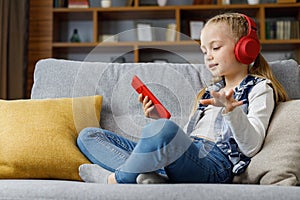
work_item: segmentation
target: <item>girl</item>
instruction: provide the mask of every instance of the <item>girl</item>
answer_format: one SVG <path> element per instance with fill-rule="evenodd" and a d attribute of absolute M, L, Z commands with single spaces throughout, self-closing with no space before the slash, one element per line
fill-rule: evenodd
<path fill-rule="evenodd" d="M 108 131 L 97 128 L 88 128 L 83 130 L 78 137 L 78 145 L 81 150 L 94 164 L 85 164 L 80 166 L 79 173 L 82 179 L 87 182 L 112 183 L 159 183 L 167 181 L 173 183 L 231 183 L 234 175 L 244 171 L 253 157 L 260 149 L 263 143 L 268 124 L 276 103 L 287 100 L 287 96 L 283 88 L 272 74 L 270 68 L 260 52 L 260 46 L 254 21 L 245 15 L 237 13 L 229 13 L 215 16 L 206 22 L 201 34 L 201 49 L 204 54 L 205 64 L 214 76 L 219 78 L 214 84 L 200 92 L 197 98 L 195 109 L 187 125 L 182 129 L 172 121 L 165 119 L 159 119 L 151 102 L 147 97 L 139 96 L 139 100 L 143 105 L 145 116 L 157 119 L 145 127 L 141 134 L 141 139 L 135 143 Z"/>

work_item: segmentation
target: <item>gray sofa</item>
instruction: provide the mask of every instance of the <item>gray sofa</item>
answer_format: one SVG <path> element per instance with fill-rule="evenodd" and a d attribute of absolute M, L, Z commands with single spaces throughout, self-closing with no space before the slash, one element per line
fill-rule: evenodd
<path fill-rule="evenodd" d="M 274 112 L 263 148 L 252 160 L 246 171 L 242 174 L 234 178 L 234 184 L 165 184 L 143 185 L 128 184 L 118 185 L 106 185 L 81 182 L 77 174 L 77 168 L 79 164 L 88 162 L 76 147 L 76 136 L 62 136 L 71 142 L 55 148 L 55 144 L 60 142 L 55 136 L 55 122 L 61 126 L 62 121 L 54 121 L 66 113 L 58 111 L 65 107 L 56 107 L 52 100 L 72 98 L 73 116 L 75 112 L 75 99 L 86 96 L 101 96 L 102 104 L 93 105 L 94 112 L 101 109 L 100 126 L 134 140 L 138 140 L 140 131 L 151 119 L 144 118 L 140 105 L 137 101 L 137 95 L 130 85 L 131 77 L 136 74 L 143 80 L 169 110 L 172 115 L 171 119 L 182 125 L 186 123 L 193 105 L 191 99 L 194 99 L 199 89 L 209 84 L 211 77 L 204 65 L 158 63 L 126 63 L 122 64 L 114 63 L 85 62 L 51 59 L 45 59 L 38 62 L 35 69 L 32 93 L 30 102 L 51 101 L 50 110 L 43 111 L 43 107 L 38 107 L 39 117 L 35 118 L 35 122 L 42 118 L 54 108 L 58 112 L 45 117 L 53 124 L 43 131 L 49 132 L 49 139 L 44 141 L 44 133 L 39 132 L 39 128 L 44 121 L 34 124 L 37 128 L 33 130 L 40 139 L 32 138 L 21 143 L 13 143 L 21 152 L 25 152 L 29 147 L 33 149 L 30 155 L 26 154 L 23 163 L 32 158 L 40 161 L 31 165 L 37 169 L 19 164 L 9 165 L 9 161 L 0 160 L 0 199 L 196 199 L 284 199 L 300 199 L 300 134 L 300 69 L 298 64 L 293 60 L 287 60 L 272 62 L 270 64 L 276 76 L 284 86 L 292 100 L 284 103 L 280 103 Z M 25 110 L 18 122 L 22 121 L 23 127 L 32 115 L 34 106 L 29 109 Z M 64 150 L 68 153 L 70 148 L 73 153 L 63 157 L 63 162 L 53 162 L 60 159 L 59 155 L 64 155 Z M 2 172 L 7 168 L 11 169 L 9 175 Z M 75 123 L 77 133 L 85 126 L 78 128 Z M 4 130 L 0 130 L 0 135 L 7 134 Z M 5 151 L 0 146 L 0 156 Z M 32 146 L 28 145 L 33 141 L 37 143 Z M 92 119 L 100 117 L 95 113 Z M 80 114 L 81 118 L 85 119 L 84 114 Z M 85 110 L 79 113 L 85 113 L 90 112 Z M 50 146 L 54 148 L 49 152 Z M 9 145 L 10 140 L 5 143 Z M 44 149 L 46 153 L 42 154 Z"/>

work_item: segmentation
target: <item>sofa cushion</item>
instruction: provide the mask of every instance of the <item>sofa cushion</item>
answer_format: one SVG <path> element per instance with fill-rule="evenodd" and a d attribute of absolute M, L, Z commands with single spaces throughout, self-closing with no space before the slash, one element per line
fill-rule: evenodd
<path fill-rule="evenodd" d="M 8 101 L 0 100 L 0 178 L 34 178 L 59 179 L 80 180 L 78 173 L 78 166 L 83 163 L 90 163 L 81 153 L 77 147 L 76 142 L 79 131 L 86 127 L 91 126 L 98 127 L 99 123 L 102 100 L 101 96 L 90 97 L 70 98 L 35 100 L 16 100 Z"/>
<path fill-rule="evenodd" d="M 246 171 L 242 174 L 235 177 L 234 182 L 237 183 L 269 184 L 286 185 L 300 185 L 300 120 L 300 100 L 294 100 L 279 104 L 275 111 L 270 124 L 264 144 L 261 150 L 257 155 L 253 157 L 251 162 Z"/>

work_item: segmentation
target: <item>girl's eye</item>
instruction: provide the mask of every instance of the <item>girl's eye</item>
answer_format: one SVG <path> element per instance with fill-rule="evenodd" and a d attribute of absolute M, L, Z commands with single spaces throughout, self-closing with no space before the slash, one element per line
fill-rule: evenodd
<path fill-rule="evenodd" d="M 221 48 L 222 47 L 214 47 L 213 50 L 217 50 Z"/>

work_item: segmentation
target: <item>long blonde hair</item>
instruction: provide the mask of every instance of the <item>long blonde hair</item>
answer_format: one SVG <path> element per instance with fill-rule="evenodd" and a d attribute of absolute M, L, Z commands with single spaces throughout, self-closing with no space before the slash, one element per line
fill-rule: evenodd
<path fill-rule="evenodd" d="M 283 102 L 288 100 L 288 96 L 283 87 L 275 77 L 272 72 L 270 67 L 268 63 L 260 53 L 259 54 L 255 60 L 253 65 L 250 67 L 249 65 L 249 72 L 247 73 L 257 76 L 268 79 L 270 80 L 274 91 L 276 105 L 279 102 Z M 236 43 L 244 36 L 246 36 L 248 32 L 248 25 L 247 21 L 244 16 L 239 13 L 224 13 L 226 14 L 221 14 L 214 17 L 208 20 L 206 24 L 213 23 L 223 23 L 227 24 L 230 28 L 233 37 L 236 38 Z M 205 91 L 204 87 L 198 94 L 196 98 L 195 106 L 195 110 L 197 108 L 199 100 L 201 99 Z"/>

